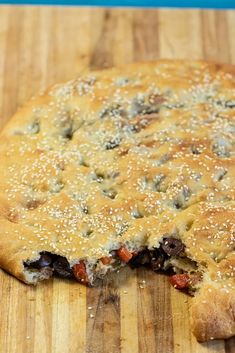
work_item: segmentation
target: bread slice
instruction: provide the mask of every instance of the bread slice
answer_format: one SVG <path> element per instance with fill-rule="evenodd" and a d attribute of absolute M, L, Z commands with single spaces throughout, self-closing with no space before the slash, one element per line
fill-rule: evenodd
<path fill-rule="evenodd" d="M 235 67 L 199 61 L 163 61 L 132 64 L 124 67 L 92 72 L 67 83 L 54 86 L 41 96 L 34 98 L 16 113 L 1 133 L 0 142 L 1 176 L 0 175 L 0 266 L 19 279 L 32 285 L 53 275 L 76 279 L 85 284 L 94 284 L 108 272 L 127 264 L 132 267 L 147 266 L 155 271 L 166 270 L 170 275 L 170 282 L 177 288 L 187 291 L 194 296 L 191 312 L 193 331 L 199 341 L 217 338 L 225 338 L 235 335 L 235 244 L 234 240 L 235 190 L 234 144 L 235 140 Z"/>

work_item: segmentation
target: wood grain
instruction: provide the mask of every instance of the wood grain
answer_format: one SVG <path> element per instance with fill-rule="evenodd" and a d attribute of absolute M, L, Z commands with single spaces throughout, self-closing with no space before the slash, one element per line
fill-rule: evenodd
<path fill-rule="evenodd" d="M 165 10 L 76 8 L 27 7 L 0 6 L 0 124 L 3 125 L 20 105 L 32 95 L 54 82 L 67 80 L 89 68 L 107 67 L 139 60 L 149 60 L 161 58 L 172 58 L 207 59 L 235 63 L 235 11 Z M 235 353 L 235 339 L 198 344 L 191 333 L 188 312 L 191 299 L 170 287 L 166 277 L 156 275 L 146 270 L 133 271 L 125 268 L 117 274 L 109 277 L 97 288 L 86 288 L 78 284 L 56 279 L 43 283 L 36 288 L 24 285 L 2 271 L 0 273 L 0 295 L 1 299 L 0 312 L 0 353 L 119 353 Z"/>

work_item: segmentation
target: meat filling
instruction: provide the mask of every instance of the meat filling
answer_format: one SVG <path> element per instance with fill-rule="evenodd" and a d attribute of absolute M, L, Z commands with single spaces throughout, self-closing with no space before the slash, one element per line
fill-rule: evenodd
<path fill-rule="evenodd" d="M 125 246 L 121 246 L 118 250 L 111 252 L 110 256 L 101 258 L 99 262 L 103 266 L 114 268 L 116 267 L 117 263 L 127 263 L 132 269 L 144 266 L 149 268 L 156 272 L 160 270 L 166 270 L 171 269 L 175 274 L 170 276 L 170 283 L 177 289 L 192 291 L 201 279 L 202 275 L 198 270 L 196 263 L 185 256 L 185 247 L 181 240 L 171 237 L 165 237 L 161 242 L 159 247 L 151 250 L 146 248 L 138 252 L 130 252 Z M 68 260 L 64 257 L 46 252 L 41 252 L 39 260 L 32 262 L 25 262 L 24 264 L 26 268 L 33 271 L 38 270 L 41 272 L 50 271 L 51 273 L 64 278 L 75 279 L 85 284 L 89 284 L 90 283 L 85 262 L 81 261 L 71 268 Z M 93 269 L 99 276 L 98 269 L 98 265 Z"/>

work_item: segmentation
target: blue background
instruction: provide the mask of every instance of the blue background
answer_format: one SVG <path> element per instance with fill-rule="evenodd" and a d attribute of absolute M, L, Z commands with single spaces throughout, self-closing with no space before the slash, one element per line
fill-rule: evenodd
<path fill-rule="evenodd" d="M 203 8 L 226 9 L 235 9 L 235 0 L 188 0 L 22 0 L 8 0 L 2 1 L 0 0 L 0 4 L 31 4 L 38 5 L 36 4 L 47 5 L 75 5 L 106 6 L 129 6 L 158 7 L 190 7 Z"/>

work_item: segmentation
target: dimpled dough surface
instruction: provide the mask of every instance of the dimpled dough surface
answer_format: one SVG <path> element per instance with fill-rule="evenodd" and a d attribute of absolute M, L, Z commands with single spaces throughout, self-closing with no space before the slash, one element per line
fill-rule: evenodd
<path fill-rule="evenodd" d="M 229 337 L 235 334 L 235 299 L 234 204 L 235 166 L 234 162 L 235 118 L 235 67 L 203 62 L 160 61 L 149 63 L 132 64 L 124 67 L 88 73 L 68 83 L 54 86 L 41 96 L 34 98 L 17 112 L 1 133 L 0 155 L 1 161 L 0 196 L 0 267 L 27 283 L 36 283 L 41 277 L 29 275 L 24 266 L 24 262 L 37 260 L 41 252 L 46 251 L 66 257 L 72 267 L 82 259 L 91 273 L 101 258 L 124 245 L 131 251 L 138 251 L 146 246 L 150 249 L 158 246 L 163 236 L 171 236 L 181 239 L 185 245 L 187 256 L 197 262 L 204 276 L 197 291 L 191 308 L 192 328 L 198 340 Z"/>

